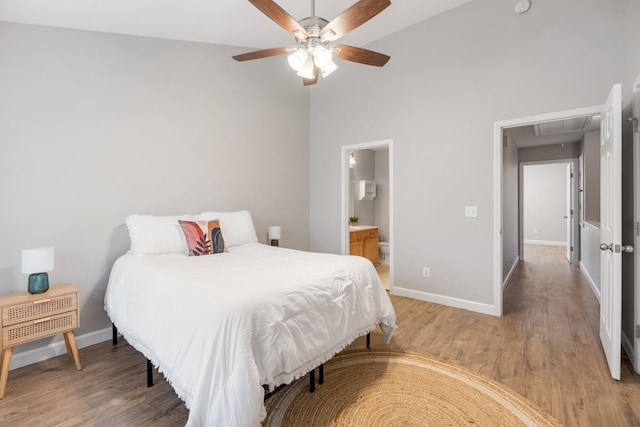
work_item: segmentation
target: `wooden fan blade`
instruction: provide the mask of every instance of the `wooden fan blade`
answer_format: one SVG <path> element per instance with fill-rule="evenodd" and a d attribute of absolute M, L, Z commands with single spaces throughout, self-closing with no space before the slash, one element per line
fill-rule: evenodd
<path fill-rule="evenodd" d="M 276 48 L 273 48 L 255 51 L 250 52 L 243 54 L 233 56 L 233 59 L 240 61 L 244 61 L 264 58 L 274 56 L 281 55 L 287 53 L 292 49 L 295 49 L 295 47 L 280 47 Z"/>
<path fill-rule="evenodd" d="M 304 38 L 308 38 L 308 32 L 290 15 L 282 8 L 272 0 L 248 0 L 252 4 L 267 16 L 287 31 L 295 36 L 299 32 Z"/>
<path fill-rule="evenodd" d="M 381 12 L 391 4 L 391 0 L 360 0 L 331 21 L 322 29 L 320 34 L 322 39 L 332 41 L 342 37 L 356 28 L 360 26 Z"/>
<path fill-rule="evenodd" d="M 338 58 L 367 65 L 382 67 L 387 63 L 390 58 L 390 56 L 362 48 L 337 44 L 332 46 L 333 48 L 333 55 Z"/>
<path fill-rule="evenodd" d="M 321 71 L 318 67 L 314 66 L 314 78 L 310 79 L 307 79 L 303 78 L 303 82 L 304 86 L 307 86 L 316 84 L 318 80 L 319 76 L 319 75 Z"/>

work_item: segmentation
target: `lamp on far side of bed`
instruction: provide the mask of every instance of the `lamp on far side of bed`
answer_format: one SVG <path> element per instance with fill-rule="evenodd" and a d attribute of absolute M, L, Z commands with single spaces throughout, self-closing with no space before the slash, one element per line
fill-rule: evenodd
<path fill-rule="evenodd" d="M 270 241 L 271 246 L 279 246 L 279 240 L 281 237 L 281 227 L 279 226 L 269 226 L 268 231 L 268 237 Z"/>
<path fill-rule="evenodd" d="M 40 248 L 36 249 L 22 250 L 22 274 L 29 274 L 28 283 L 28 292 L 31 294 L 37 294 L 45 292 L 49 289 L 48 271 L 54 270 L 54 247 L 48 247 L 46 248 Z"/>

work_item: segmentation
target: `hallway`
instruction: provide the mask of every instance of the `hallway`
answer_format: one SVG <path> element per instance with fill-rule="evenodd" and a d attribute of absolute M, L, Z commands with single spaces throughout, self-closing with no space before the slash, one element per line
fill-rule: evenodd
<path fill-rule="evenodd" d="M 517 268 L 504 295 L 504 315 L 520 319 L 519 325 L 525 328 L 526 341 L 512 341 L 513 351 L 524 353 L 525 384 L 521 384 L 521 391 L 529 398 L 547 408 L 560 419 L 574 419 L 578 425 L 596 425 L 593 420 L 598 419 L 602 422 L 622 419 L 618 411 L 632 402 L 621 402 L 619 392 L 625 382 L 638 383 L 638 376 L 632 373 L 632 368 L 628 360 L 623 361 L 623 377 L 620 384 L 611 378 L 599 338 L 599 303 L 578 267 L 570 265 L 566 258 L 566 248 L 562 246 L 525 245 L 524 261 Z M 580 420 L 586 406 L 590 407 L 591 417 Z M 633 406 L 638 410 L 639 396 Z M 640 420 L 633 416 L 627 419 L 635 419 L 638 425 Z M 558 416 L 558 411 L 564 412 L 564 417 Z M 601 416 L 593 418 L 597 413 Z"/>

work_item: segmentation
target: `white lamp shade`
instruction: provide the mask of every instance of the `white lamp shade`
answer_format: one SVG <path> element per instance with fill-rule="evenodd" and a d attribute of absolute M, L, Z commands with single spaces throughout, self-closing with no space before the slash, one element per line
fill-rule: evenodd
<path fill-rule="evenodd" d="M 298 72 L 297 75 L 306 79 L 312 79 L 315 77 L 314 70 L 314 64 L 310 57 L 307 60 L 302 67 Z"/>
<path fill-rule="evenodd" d="M 288 56 L 288 62 L 292 69 L 296 71 L 300 71 L 307 60 L 308 56 L 308 52 L 303 48 L 299 48 Z"/>
<path fill-rule="evenodd" d="M 332 55 L 330 50 L 321 45 L 317 45 L 314 50 L 314 62 L 316 66 L 322 69 L 329 64 L 332 60 Z"/>
<path fill-rule="evenodd" d="M 51 271 L 54 269 L 54 247 L 49 247 L 45 248 L 40 248 L 36 249 L 22 250 L 22 274 L 28 274 L 41 273 Z"/>
<path fill-rule="evenodd" d="M 279 240 L 281 237 L 281 227 L 279 226 L 269 226 L 268 231 L 268 235 L 270 240 Z"/>

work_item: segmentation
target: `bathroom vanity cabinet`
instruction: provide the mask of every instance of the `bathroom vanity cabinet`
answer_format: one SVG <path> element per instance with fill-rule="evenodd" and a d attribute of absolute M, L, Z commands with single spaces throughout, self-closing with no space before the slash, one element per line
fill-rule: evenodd
<path fill-rule="evenodd" d="M 370 226 L 350 226 L 350 254 L 364 257 L 370 260 L 376 266 L 379 262 L 379 249 L 378 245 L 379 239 L 379 232 L 378 227 Z"/>

